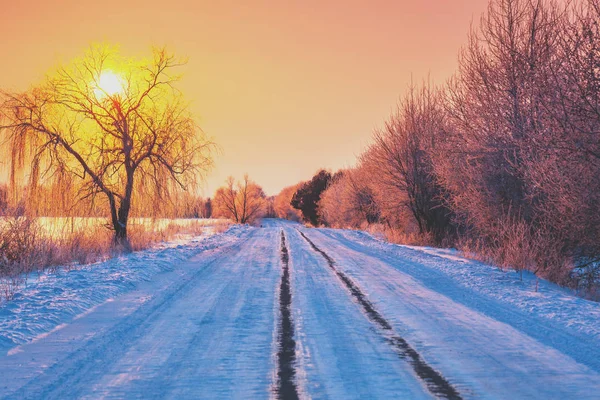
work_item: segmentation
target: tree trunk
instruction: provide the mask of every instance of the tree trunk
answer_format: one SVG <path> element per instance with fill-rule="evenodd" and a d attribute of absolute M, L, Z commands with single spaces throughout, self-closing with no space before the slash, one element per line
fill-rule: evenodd
<path fill-rule="evenodd" d="M 115 200 L 111 204 L 111 209 L 112 223 L 114 231 L 113 244 L 118 248 L 126 252 L 130 252 L 132 249 L 127 234 L 127 228 L 128 220 L 131 204 L 131 200 L 133 185 L 132 173 L 126 187 L 125 195 L 121 200 L 117 211 Z"/>
<path fill-rule="evenodd" d="M 131 252 L 131 245 L 129 241 L 127 233 L 128 215 L 129 209 L 130 199 L 123 199 L 121 203 L 117 214 L 117 218 L 113 219 L 112 223 L 114 231 L 113 242 L 116 248 L 121 249 L 126 252 Z"/>
<path fill-rule="evenodd" d="M 131 246 L 127 236 L 127 228 L 129 213 L 131 205 L 131 200 L 132 188 L 133 184 L 131 182 L 131 189 L 129 184 L 126 190 L 126 194 L 120 203 L 117 215 L 116 221 L 113 221 L 113 226 L 115 231 L 114 238 L 114 244 L 118 246 L 127 252 L 132 251 Z"/>
<path fill-rule="evenodd" d="M 113 243 L 116 248 L 124 250 L 126 252 L 131 252 L 131 246 L 128 239 L 127 234 L 127 224 L 117 220 L 113 225 L 114 232 Z"/>

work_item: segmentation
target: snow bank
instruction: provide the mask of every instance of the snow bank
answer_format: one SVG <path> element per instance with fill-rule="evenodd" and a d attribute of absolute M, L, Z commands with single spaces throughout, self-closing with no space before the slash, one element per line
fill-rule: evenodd
<path fill-rule="evenodd" d="M 108 301 L 112 298 L 135 288 L 137 283 L 151 280 L 156 274 L 173 270 L 184 261 L 201 252 L 238 240 L 241 234 L 251 228 L 235 225 L 225 232 L 214 236 L 211 227 L 204 228 L 201 236 L 182 238 L 175 241 L 159 244 L 150 249 L 129 254 L 101 262 L 73 268 L 60 268 L 53 272 L 47 272 L 29 279 L 26 286 L 19 290 L 11 301 L 7 301 L 0 305 L 0 353 L 6 352 L 18 345 L 40 338 L 64 324 L 82 316 L 98 305 Z"/>
<path fill-rule="evenodd" d="M 359 243 L 380 253 L 411 264 L 419 268 L 429 268 L 441 272 L 456 284 L 469 289 L 479 294 L 511 305 L 533 316 L 545 319 L 600 341 L 600 303 L 587 300 L 579 297 L 571 290 L 538 278 L 532 273 L 524 271 L 521 281 L 520 273 L 513 270 L 502 270 L 497 267 L 462 257 L 460 252 L 454 249 L 443 249 L 427 247 L 398 245 L 389 243 L 374 237 L 367 232 L 347 230 L 324 230 L 323 231 Z M 404 264 L 398 268 L 403 269 L 408 266 Z"/>

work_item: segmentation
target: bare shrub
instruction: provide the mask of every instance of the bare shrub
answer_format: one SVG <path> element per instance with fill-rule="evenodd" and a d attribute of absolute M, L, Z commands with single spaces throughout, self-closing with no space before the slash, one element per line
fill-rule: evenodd
<path fill-rule="evenodd" d="M 2 221 L 2 226 L 0 229 L 0 275 L 7 276 L 13 276 L 23 273 L 29 273 L 43 267 L 46 262 L 43 252 L 45 245 L 40 236 L 40 230 L 35 221 L 29 218 L 23 217 L 4 217 Z"/>
<path fill-rule="evenodd" d="M 495 265 L 505 270 L 515 270 L 521 273 L 522 278 L 522 271 L 530 271 L 539 276 L 564 285 L 574 287 L 574 282 L 570 275 L 573 267 L 571 258 L 565 255 L 561 246 L 561 240 L 540 229 L 535 229 L 521 219 L 499 221 L 497 228 L 497 233 L 492 239 L 480 237 L 472 234 L 463 235 L 456 241 L 456 247 L 464 253 L 467 257 L 479 260 L 489 264 Z"/>
<path fill-rule="evenodd" d="M 0 223 L 0 299 L 11 299 L 20 286 L 25 282 L 29 274 L 42 268 L 50 262 L 48 252 L 47 252 L 49 245 L 40 238 L 40 230 L 34 220 L 24 217 L 3 217 Z"/>

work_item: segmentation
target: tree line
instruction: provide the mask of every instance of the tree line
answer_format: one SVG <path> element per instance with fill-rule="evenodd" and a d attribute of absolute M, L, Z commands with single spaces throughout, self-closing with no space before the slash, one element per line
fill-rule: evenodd
<path fill-rule="evenodd" d="M 600 0 L 586 0 L 563 3 L 543 0 L 492 0 L 458 56 L 458 70 L 446 84 L 437 86 L 429 81 L 410 86 L 394 112 L 373 135 L 371 143 L 359 157 L 356 167 L 333 174 L 322 170 L 311 180 L 286 189 L 276 197 L 275 204 L 290 204 L 274 210 L 280 218 L 299 218 L 290 208 L 298 209 L 303 220 L 313 225 L 359 228 L 378 226 L 399 241 L 460 246 L 500 265 L 530 271 L 559 283 L 593 288 L 600 279 L 600 99 Z"/>

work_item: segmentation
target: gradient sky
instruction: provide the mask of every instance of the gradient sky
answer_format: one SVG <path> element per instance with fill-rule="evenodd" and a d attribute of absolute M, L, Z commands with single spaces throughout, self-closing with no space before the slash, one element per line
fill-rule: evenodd
<path fill-rule="evenodd" d="M 148 55 L 151 45 L 165 45 L 177 54 L 189 58 L 181 85 L 204 131 L 221 146 L 221 154 L 216 157 L 216 168 L 207 178 L 205 193 L 210 196 L 229 174 L 239 178 L 246 172 L 270 194 L 276 194 L 281 188 L 309 178 L 320 167 L 335 169 L 350 166 L 369 140 L 374 128 L 382 124 L 411 80 L 420 81 L 430 75 L 435 82 L 442 83 L 454 72 L 459 48 L 464 44 L 471 22 L 476 21 L 487 6 L 487 0 L 305 1 L 216 1 L 196 0 L 140 1 L 110 0 L 96 1 L 0 0 L 0 88 L 22 90 L 41 80 L 48 70 L 79 55 L 93 42 L 119 44 L 125 55 Z"/>

